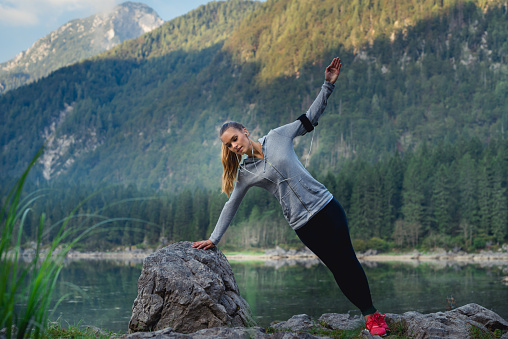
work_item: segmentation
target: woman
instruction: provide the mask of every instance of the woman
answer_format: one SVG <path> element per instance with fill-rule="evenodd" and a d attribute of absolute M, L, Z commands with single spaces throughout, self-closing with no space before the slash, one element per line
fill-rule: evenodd
<path fill-rule="evenodd" d="M 366 322 L 366 327 L 372 335 L 385 335 L 388 328 L 382 314 L 378 313 L 372 302 L 367 278 L 356 256 L 351 243 L 346 216 L 342 207 L 325 187 L 311 176 L 299 160 L 293 148 L 293 139 L 310 131 L 318 124 L 318 120 L 327 105 L 327 100 L 333 90 L 341 68 L 340 58 L 335 58 L 325 70 L 325 81 L 320 92 L 308 111 L 293 122 L 272 130 L 257 142 L 250 139 L 248 130 L 238 122 L 229 122 L 223 125 L 220 131 L 220 138 L 222 142 L 222 162 L 224 169 L 222 180 L 222 190 L 229 198 L 222 211 L 214 231 L 209 239 L 192 243 L 193 248 L 209 250 L 218 243 L 229 225 L 248 189 L 253 186 L 261 187 L 271 192 L 280 202 L 286 219 L 302 241 L 332 272 L 338 285 L 349 300 L 361 310 Z M 248 156 L 241 162 L 243 155 Z"/>

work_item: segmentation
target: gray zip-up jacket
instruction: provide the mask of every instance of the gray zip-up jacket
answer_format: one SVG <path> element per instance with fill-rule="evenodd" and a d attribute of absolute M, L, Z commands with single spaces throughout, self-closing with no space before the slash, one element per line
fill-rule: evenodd
<path fill-rule="evenodd" d="M 278 200 L 282 207 L 284 216 L 294 230 L 303 226 L 333 198 L 331 193 L 324 186 L 311 176 L 300 161 L 293 148 L 293 138 L 308 133 L 299 119 L 293 122 L 270 131 L 267 135 L 259 139 L 265 159 L 245 158 L 240 166 L 236 183 L 229 199 L 224 206 L 214 230 L 209 239 L 215 244 L 219 242 L 228 227 L 248 189 L 254 186 L 261 187 L 272 193 Z M 329 82 L 325 81 L 320 92 L 306 114 L 313 125 L 317 125 L 318 120 L 326 107 L 327 101 L 335 86 Z"/>

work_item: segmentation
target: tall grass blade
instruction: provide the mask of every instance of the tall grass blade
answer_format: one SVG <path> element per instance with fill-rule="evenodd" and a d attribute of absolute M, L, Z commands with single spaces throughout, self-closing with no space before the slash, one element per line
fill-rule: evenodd
<path fill-rule="evenodd" d="M 97 231 L 99 227 L 109 223 L 126 220 L 155 225 L 144 220 L 129 218 L 107 218 L 97 214 L 76 214 L 83 205 L 100 191 L 89 196 L 78 204 L 66 217 L 45 229 L 46 220 L 44 213 L 40 216 L 36 234 L 35 253 L 28 263 L 22 263 L 22 247 L 24 227 L 32 203 L 44 196 L 42 190 L 25 195 L 22 200 L 23 187 L 29 172 L 33 167 L 43 152 L 42 147 L 34 157 L 26 169 L 9 192 L 0 212 L 0 329 L 5 329 L 7 338 L 42 337 L 49 325 L 49 318 L 65 296 L 60 298 L 51 312 L 52 296 L 63 265 L 63 260 L 74 245 L 85 237 Z M 86 227 L 86 219 L 71 228 L 69 224 L 74 218 L 85 216 L 96 221 L 92 226 Z M 42 250 L 43 239 L 49 239 L 54 234 L 48 248 Z M 112 203 L 109 206 L 123 202 L 141 200 L 140 197 Z M 97 212 L 109 207 L 107 206 Z"/>

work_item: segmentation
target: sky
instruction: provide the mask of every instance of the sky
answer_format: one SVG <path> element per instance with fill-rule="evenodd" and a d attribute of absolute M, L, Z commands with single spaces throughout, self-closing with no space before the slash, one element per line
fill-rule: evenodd
<path fill-rule="evenodd" d="M 31 47 L 34 42 L 55 30 L 70 20 L 87 17 L 94 14 L 108 10 L 125 1 L 123 0 L 0 0 L 0 63 L 10 60 L 23 51 Z M 184 14 L 196 8 L 213 0 L 130 0 L 132 1 L 145 3 L 156 11 L 163 20 L 167 21 Z"/>

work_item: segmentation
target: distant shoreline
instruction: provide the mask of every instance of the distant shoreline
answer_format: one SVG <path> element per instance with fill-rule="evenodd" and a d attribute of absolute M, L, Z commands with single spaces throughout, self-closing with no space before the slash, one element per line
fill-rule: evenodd
<path fill-rule="evenodd" d="M 498 252 L 484 251 L 479 253 L 450 253 L 446 252 L 432 253 L 420 253 L 416 252 L 401 254 L 367 254 L 357 253 L 357 256 L 360 261 L 385 262 L 395 261 L 406 262 L 416 262 L 451 261 L 469 263 L 499 262 L 508 264 L 508 252 Z M 117 259 L 124 260 L 135 259 L 142 260 L 147 256 L 155 252 L 155 250 L 133 250 L 129 251 L 101 252 L 84 252 L 72 251 L 67 254 L 67 259 Z M 309 252 L 290 254 L 230 254 L 225 253 L 228 260 L 235 261 L 258 261 L 281 260 L 314 260 L 318 259 L 314 254 Z"/>
<path fill-rule="evenodd" d="M 390 254 L 363 255 L 359 254 L 357 256 L 360 261 L 385 262 L 391 262 L 395 261 L 406 262 L 411 262 L 418 261 L 423 262 L 446 261 L 451 261 L 472 263 L 489 262 L 502 262 L 508 264 L 508 254 L 504 253 L 503 255 L 477 255 L 473 254 L 469 255 L 455 255 L 425 254 L 416 256 L 413 254 L 389 255 Z M 281 256 L 259 255 L 226 255 L 228 260 L 239 261 L 257 261 L 278 260 L 294 260 L 317 259 L 317 256 L 300 256 L 296 255 L 292 256 Z"/>

